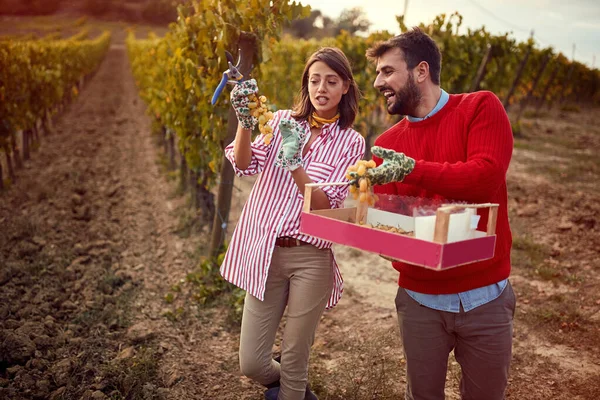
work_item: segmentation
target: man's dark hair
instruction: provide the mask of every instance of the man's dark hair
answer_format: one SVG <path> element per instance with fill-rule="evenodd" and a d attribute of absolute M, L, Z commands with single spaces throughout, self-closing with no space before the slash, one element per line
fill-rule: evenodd
<path fill-rule="evenodd" d="M 440 85 L 441 61 L 441 53 L 435 41 L 418 27 L 413 27 L 412 29 L 385 41 L 377 43 L 372 47 L 367 50 L 366 55 L 371 62 L 377 62 L 378 59 L 390 50 L 397 48 L 401 49 L 409 70 L 415 68 L 420 62 L 424 61 L 428 63 L 431 79 L 434 84 Z"/>

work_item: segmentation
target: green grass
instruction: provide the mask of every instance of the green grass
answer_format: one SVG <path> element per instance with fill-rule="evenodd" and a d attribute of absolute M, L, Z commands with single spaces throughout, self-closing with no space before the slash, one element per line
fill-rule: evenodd
<path fill-rule="evenodd" d="M 185 318 L 188 314 L 184 308 L 183 307 L 179 307 L 174 310 L 169 310 L 163 313 L 163 317 L 164 317 L 168 320 L 173 323 L 180 321 Z"/>
<path fill-rule="evenodd" d="M 581 110 L 579 106 L 572 104 L 566 104 L 560 107 L 560 111 L 566 112 L 570 112 L 579 113 Z"/>
<path fill-rule="evenodd" d="M 512 255 L 514 264 L 529 270 L 533 270 L 538 268 L 543 265 L 545 259 L 549 254 L 549 252 L 545 246 L 537 243 L 531 238 L 524 236 L 515 236 L 513 240 Z"/>
<path fill-rule="evenodd" d="M 198 211 L 193 206 L 189 205 L 188 207 L 182 207 L 175 211 L 178 221 L 177 226 L 173 229 L 173 233 L 177 234 L 180 238 L 188 238 L 195 234 L 203 232 L 205 226 L 202 222 L 202 219 Z M 199 249 L 197 253 L 190 256 L 194 257 L 203 254 L 204 249 Z"/>
<path fill-rule="evenodd" d="M 526 150 L 530 151 L 534 151 L 535 149 L 534 145 L 529 141 L 522 139 L 515 139 L 513 147 L 516 149 Z"/>
<path fill-rule="evenodd" d="M 515 139 L 513 148 L 539 154 L 541 156 L 534 160 L 528 160 L 525 165 L 529 173 L 546 176 L 555 182 L 569 185 L 578 184 L 592 184 L 597 182 L 597 177 L 600 173 L 600 157 L 595 153 L 589 150 L 595 146 L 595 139 L 587 136 L 580 137 L 576 136 L 562 136 L 551 134 L 541 138 Z"/>
<path fill-rule="evenodd" d="M 173 303 L 175 299 L 175 295 L 172 293 L 167 293 L 164 297 L 164 299 L 167 304 L 171 304 Z"/>
<path fill-rule="evenodd" d="M 96 304 L 76 315 L 73 319 L 74 324 L 82 325 L 86 329 L 91 329 L 95 326 L 100 323 L 108 327 L 112 330 L 118 330 L 123 329 L 129 326 L 131 322 L 131 316 L 129 312 L 129 305 L 135 294 L 135 290 L 131 289 L 118 295 L 115 299 L 114 304 Z"/>
<path fill-rule="evenodd" d="M 563 302 L 559 303 L 553 303 L 549 302 L 546 304 L 533 308 L 531 313 L 538 321 L 553 324 L 559 324 L 564 323 L 568 324 L 583 320 L 582 315 L 577 310 L 577 305 L 570 303 Z"/>
<path fill-rule="evenodd" d="M 557 265 L 547 262 L 550 257 L 550 249 L 546 246 L 535 242 L 532 238 L 525 236 L 515 235 L 513 242 L 512 253 L 511 253 L 513 265 L 519 268 L 526 275 L 530 277 L 536 277 L 545 281 L 561 282 L 571 284 L 578 283 L 581 278 L 569 275 L 564 273 L 559 264 Z"/>
<path fill-rule="evenodd" d="M 523 136 L 523 132 L 522 125 L 520 122 L 511 122 L 511 126 L 514 138 L 515 137 L 521 137 Z"/>
<path fill-rule="evenodd" d="M 313 348 L 309 376 L 313 390 L 320 398 L 330 400 L 348 400 L 375 399 L 388 400 L 401 398 L 404 388 L 400 378 L 404 375 L 400 346 L 398 342 L 399 336 L 395 329 L 384 330 L 375 328 L 366 341 L 352 334 L 340 337 L 332 347 L 330 342 L 324 349 Z M 333 351 L 337 353 L 333 366 L 328 360 Z M 326 356 L 320 356 L 321 351 Z"/>
<path fill-rule="evenodd" d="M 526 111 L 523 113 L 523 117 L 528 119 L 537 118 L 543 118 L 547 116 L 548 114 L 547 112 L 543 111 L 538 111 L 540 112 L 533 110 L 528 110 L 530 111 Z"/>
<path fill-rule="evenodd" d="M 140 400 L 150 398 L 156 398 L 153 393 L 147 393 L 155 391 L 149 387 L 161 387 L 160 378 L 158 373 L 160 357 L 157 352 L 153 347 L 140 347 L 132 358 L 121 360 L 116 360 L 106 365 L 102 371 L 106 385 L 105 392 L 111 394 L 110 398 L 116 400 L 127 399 Z"/>
<path fill-rule="evenodd" d="M 225 305 L 228 310 L 228 321 L 232 326 L 236 326 L 240 323 L 244 304 L 245 292 L 226 281 L 220 276 L 219 267 L 222 262 L 224 255 L 224 251 L 215 259 L 203 259 L 195 270 L 189 273 L 185 278 L 186 283 L 192 287 L 192 297 L 201 307 L 205 307 L 219 305 Z"/>

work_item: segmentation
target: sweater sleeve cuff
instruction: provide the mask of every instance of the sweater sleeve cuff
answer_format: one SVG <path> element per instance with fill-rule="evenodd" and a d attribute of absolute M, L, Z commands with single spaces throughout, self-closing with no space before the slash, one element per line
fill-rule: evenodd
<path fill-rule="evenodd" d="M 424 174 L 427 168 L 424 161 L 420 160 L 415 162 L 415 166 L 413 171 L 404 178 L 403 183 L 414 185 L 419 185 L 421 182 Z"/>

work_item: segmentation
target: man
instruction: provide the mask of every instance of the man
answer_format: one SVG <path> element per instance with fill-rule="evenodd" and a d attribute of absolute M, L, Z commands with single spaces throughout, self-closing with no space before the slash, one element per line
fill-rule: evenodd
<path fill-rule="evenodd" d="M 393 267 L 400 272 L 396 305 L 407 368 L 406 398 L 417 400 L 443 399 L 448 357 L 452 349 L 462 370 L 460 390 L 463 399 L 495 400 L 504 398 L 511 356 L 515 295 L 507 279 L 511 270 L 510 253 L 512 239 L 508 220 L 506 174 L 512 154 L 513 141 L 510 123 L 502 105 L 494 93 L 483 91 L 466 94 L 447 94 L 440 86 L 441 54 L 435 42 L 417 27 L 368 49 L 367 57 L 376 64 L 377 76 L 373 85 L 387 98 L 388 113 L 407 116 L 378 137 L 372 151 L 379 166 L 367 171 L 377 193 L 482 203 L 499 203 L 495 254 L 492 259 L 438 272 L 400 262 L 393 262 Z M 479 230 L 484 230 L 487 223 L 487 212 L 480 212 Z"/>

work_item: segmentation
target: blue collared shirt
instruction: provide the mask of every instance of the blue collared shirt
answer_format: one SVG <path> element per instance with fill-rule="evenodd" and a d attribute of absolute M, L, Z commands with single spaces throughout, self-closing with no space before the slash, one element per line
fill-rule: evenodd
<path fill-rule="evenodd" d="M 426 119 L 429 118 L 435 114 L 445 106 L 449 100 L 449 95 L 445 90 L 441 89 L 441 95 L 436 105 L 431 112 L 428 113 L 425 117 L 421 118 L 416 117 L 408 116 L 407 117 L 410 122 L 418 122 Z"/>
<path fill-rule="evenodd" d="M 422 305 L 434 309 L 449 312 L 459 313 L 461 305 L 464 311 L 467 312 L 477 307 L 487 303 L 495 299 L 500 296 L 509 281 L 505 279 L 499 282 L 483 287 L 456 294 L 451 294 L 433 295 L 420 293 L 405 289 L 409 296 Z M 446 105 L 449 99 L 449 94 L 442 89 L 440 98 L 432 111 L 422 118 L 407 116 L 408 122 L 418 122 L 431 117 Z"/>

